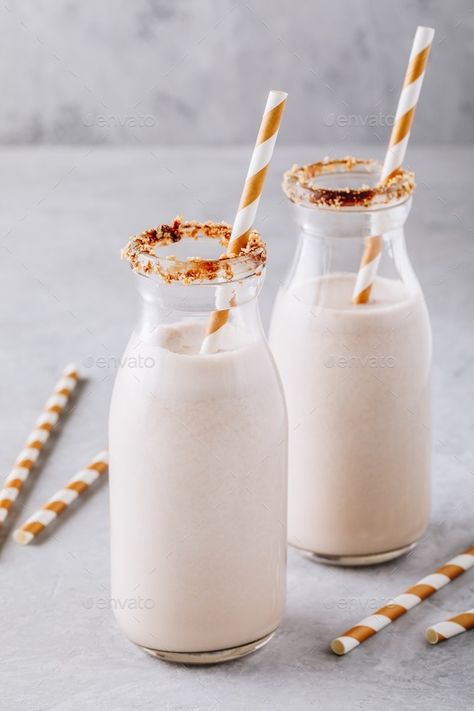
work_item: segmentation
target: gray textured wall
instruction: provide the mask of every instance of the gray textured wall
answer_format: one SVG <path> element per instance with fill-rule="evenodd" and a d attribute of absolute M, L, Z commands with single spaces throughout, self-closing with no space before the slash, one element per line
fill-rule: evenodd
<path fill-rule="evenodd" d="M 252 141 L 268 87 L 287 89 L 291 96 L 280 140 L 288 143 L 311 142 L 334 144 L 386 141 L 416 24 L 432 25 L 438 30 L 413 134 L 415 142 L 470 143 L 474 136 L 473 100 L 474 9 L 470 0 L 237 0 L 8 0 L 0 5 L 1 88 L 0 143 L 239 143 Z"/>

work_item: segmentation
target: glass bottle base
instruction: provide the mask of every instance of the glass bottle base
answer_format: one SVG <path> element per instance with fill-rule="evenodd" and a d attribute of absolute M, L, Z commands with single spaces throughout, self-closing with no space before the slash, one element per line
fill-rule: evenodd
<path fill-rule="evenodd" d="M 407 553 L 417 545 L 417 540 L 409 545 L 399 548 L 384 552 L 372 554 L 354 555 L 325 555 L 303 549 L 290 543 L 290 545 L 296 549 L 305 556 L 310 558 L 316 562 L 338 566 L 368 566 L 386 562 L 393 560 Z"/>
<path fill-rule="evenodd" d="M 221 663 L 234 660 L 252 653 L 258 650 L 268 643 L 275 633 L 275 630 L 265 636 L 249 643 L 235 647 L 216 651 L 198 652 L 179 652 L 165 651 L 148 648 L 140 645 L 142 649 L 152 656 L 156 657 L 164 661 L 186 664 L 205 665 Z"/>

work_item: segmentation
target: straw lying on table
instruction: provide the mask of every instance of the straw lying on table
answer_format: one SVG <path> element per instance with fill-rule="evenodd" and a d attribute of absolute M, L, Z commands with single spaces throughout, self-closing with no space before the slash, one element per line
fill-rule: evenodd
<path fill-rule="evenodd" d="M 14 533 L 15 542 L 25 545 L 29 543 L 37 536 L 53 521 L 62 513 L 102 475 L 108 470 L 108 451 L 102 451 L 83 469 L 76 474 L 69 482 L 52 497 Z"/>
<path fill-rule="evenodd" d="M 4 487 L 0 494 L 0 527 L 4 523 L 14 503 L 17 498 L 52 430 L 57 423 L 73 390 L 76 386 L 79 377 L 77 367 L 70 364 L 64 371 L 60 380 L 56 383 L 53 393 L 46 403 L 40 416 L 26 443 L 25 447 L 20 453 L 13 468 L 5 481 Z"/>
<path fill-rule="evenodd" d="M 346 654 L 398 618 L 459 576 L 474 565 L 474 544 L 463 553 L 455 557 L 433 573 L 424 578 L 371 615 L 349 629 L 331 642 L 331 648 L 334 653 L 340 655 Z"/>
<path fill-rule="evenodd" d="M 427 641 L 434 645 L 440 642 L 463 633 L 466 631 L 474 628 L 474 608 L 446 620 L 438 623 L 428 628 L 425 633 Z"/>
<path fill-rule="evenodd" d="M 287 98 L 287 93 L 279 91 L 271 91 L 268 97 L 240 201 L 226 253 L 231 256 L 236 256 L 247 243 L 248 237 L 254 222 L 267 171 L 273 152 Z M 228 320 L 228 307 L 233 305 L 233 294 L 224 286 L 217 290 L 217 310 L 212 314 L 208 326 L 206 336 L 201 347 L 201 353 L 211 353 L 217 350 L 218 333 Z"/>
<path fill-rule="evenodd" d="M 384 163 L 380 183 L 387 182 L 401 166 L 406 152 L 412 124 L 424 77 L 427 63 L 434 35 L 433 28 L 419 26 L 416 32 L 412 48 L 402 91 L 400 96 L 390 140 Z M 383 243 L 380 236 L 368 237 L 366 246 L 358 272 L 352 300 L 354 304 L 368 303 L 380 259 Z"/>

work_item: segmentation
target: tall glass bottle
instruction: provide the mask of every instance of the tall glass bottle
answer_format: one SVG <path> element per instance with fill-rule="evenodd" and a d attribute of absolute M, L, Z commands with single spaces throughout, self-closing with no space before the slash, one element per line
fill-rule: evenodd
<path fill-rule="evenodd" d="M 297 252 L 285 282 L 280 290 L 273 312 L 270 341 L 283 380 L 289 416 L 289 543 L 325 562 L 362 565 L 388 560 L 408 551 L 422 535 L 428 523 L 430 504 L 430 391 L 431 333 L 425 302 L 406 250 L 403 226 L 410 210 L 414 175 L 401 171 L 386 188 L 376 188 L 381 166 L 373 161 L 345 160 L 324 162 L 294 169 L 285 175 L 284 189 L 294 204 L 294 214 L 299 230 Z M 382 255 L 368 304 L 351 303 L 357 270 L 368 239 L 379 236 L 383 241 Z"/>
<path fill-rule="evenodd" d="M 286 553 L 287 419 L 280 381 L 261 327 L 257 299 L 264 277 L 265 247 L 256 233 L 251 236 L 249 251 L 235 258 L 219 258 L 231 232 L 227 226 L 178 222 L 150 231 L 132 240 L 124 254 L 132 261 L 140 297 L 140 317 L 128 345 L 115 383 L 110 416 L 110 480 L 112 591 L 116 619 L 128 638 L 154 655 L 167 660 L 194 663 L 221 662 L 255 651 L 269 640 L 280 623 L 284 605 Z M 209 317 L 221 289 L 233 292 L 228 323 L 221 329 L 217 353 L 199 353 Z M 174 257 L 166 254 L 170 243 Z"/>

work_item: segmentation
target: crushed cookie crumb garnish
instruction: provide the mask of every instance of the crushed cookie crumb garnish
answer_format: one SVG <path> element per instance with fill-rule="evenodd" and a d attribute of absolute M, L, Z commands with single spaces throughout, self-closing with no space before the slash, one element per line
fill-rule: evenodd
<path fill-rule="evenodd" d="M 225 223 L 186 221 L 177 216 L 172 223 L 159 225 L 155 228 L 149 229 L 131 238 L 121 253 L 122 258 L 129 261 L 133 270 L 145 276 L 157 276 L 167 283 L 178 282 L 184 283 L 201 282 L 230 281 L 236 278 L 240 279 L 251 273 L 260 273 L 266 264 L 266 247 L 259 233 L 253 230 L 249 234 L 247 244 L 241 248 L 238 254 L 230 256 L 225 251 L 230 240 L 232 227 Z M 159 255 L 160 249 L 185 239 L 216 239 L 224 250 L 223 254 L 214 260 L 192 257 L 182 260 L 173 255 Z"/>
<path fill-rule="evenodd" d="M 322 161 L 302 166 L 295 165 L 284 174 L 283 189 L 290 200 L 297 204 L 335 209 L 344 208 L 364 208 L 391 204 L 403 201 L 409 197 L 415 188 L 415 176 L 413 172 L 399 168 L 387 182 L 374 185 L 363 185 L 357 188 L 345 187 L 332 188 L 323 184 L 323 177 L 327 175 L 357 173 L 367 174 L 368 178 L 381 173 L 382 164 L 375 160 L 369 159 L 358 159 L 350 156 L 339 159 L 324 158 Z"/>

